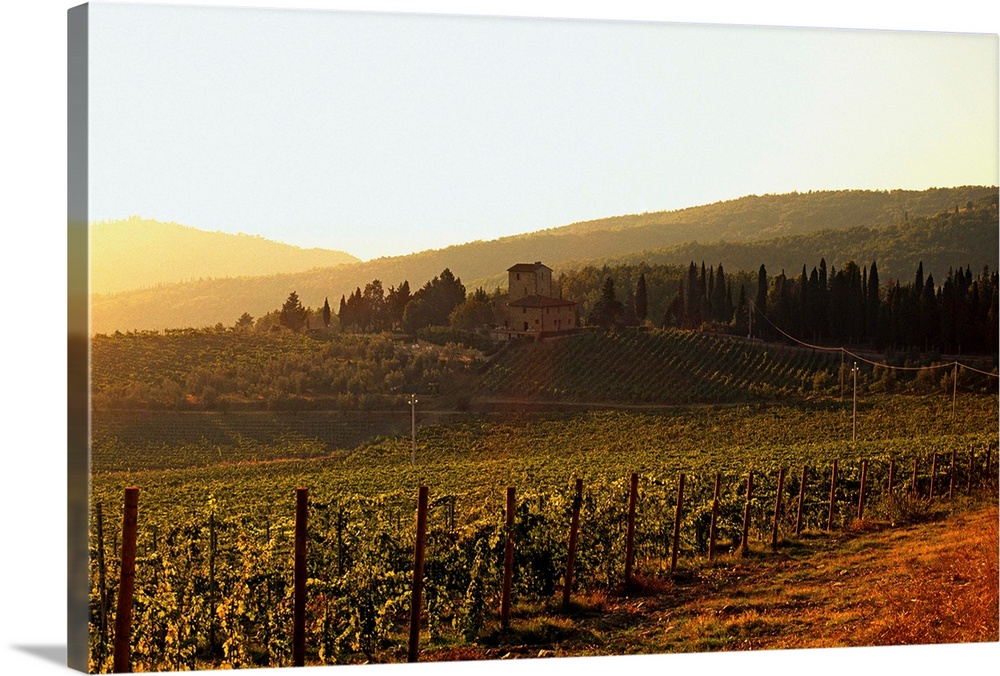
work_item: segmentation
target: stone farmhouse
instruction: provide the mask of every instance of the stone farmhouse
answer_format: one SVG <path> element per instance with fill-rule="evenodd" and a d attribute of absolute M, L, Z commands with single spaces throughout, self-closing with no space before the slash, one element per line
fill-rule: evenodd
<path fill-rule="evenodd" d="M 538 337 L 563 333 L 577 329 L 579 325 L 577 303 L 553 296 L 552 269 L 539 262 L 516 264 L 508 269 L 508 293 L 491 299 L 497 325 L 493 332 L 495 338 L 504 339 L 527 335 Z"/>

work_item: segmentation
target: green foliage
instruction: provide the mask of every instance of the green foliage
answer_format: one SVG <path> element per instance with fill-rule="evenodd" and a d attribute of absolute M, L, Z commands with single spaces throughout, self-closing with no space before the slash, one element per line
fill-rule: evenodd
<path fill-rule="evenodd" d="M 617 299 L 614 286 L 614 281 L 610 276 L 605 278 L 601 288 L 601 294 L 590 313 L 587 320 L 590 325 L 598 326 L 607 330 L 613 329 L 624 320 L 625 306 Z"/>
<path fill-rule="evenodd" d="M 946 484 L 945 456 L 958 451 L 957 487 L 966 485 L 969 448 L 979 478 L 988 448 L 996 462 L 996 396 L 962 396 L 953 421 L 947 397 L 876 397 L 861 405 L 859 442 L 850 445 L 850 405 L 829 402 L 788 406 L 699 407 L 667 414 L 615 411 L 544 415 L 483 416 L 420 430 L 419 467 L 410 467 L 408 436 L 378 440 L 335 462 L 313 459 L 162 469 L 155 452 L 138 454 L 132 470 L 95 474 L 91 500 L 104 506 L 106 567 L 116 571 L 120 530 L 114 514 L 125 485 L 140 487 L 140 535 L 136 579 L 135 670 L 206 668 L 210 666 L 287 666 L 290 660 L 292 524 L 295 486 L 310 486 L 307 625 L 310 662 L 333 663 L 396 660 L 404 645 L 417 485 L 432 487 L 425 578 L 432 636 L 457 642 L 474 640 L 495 623 L 504 546 L 503 486 L 518 486 L 514 583 L 515 603 L 547 601 L 559 590 L 565 565 L 565 541 L 577 475 L 585 481 L 576 577 L 578 591 L 614 591 L 621 583 L 629 470 L 641 473 L 636 539 L 638 574 L 654 577 L 668 565 L 678 473 L 686 473 L 681 560 L 704 556 L 714 474 L 722 472 L 719 549 L 732 550 L 740 535 L 747 470 L 755 470 L 750 544 L 758 548 L 769 535 L 779 467 L 788 470 L 780 527 L 783 538 L 793 533 L 800 466 L 809 464 L 805 521 L 807 531 L 825 528 L 831 462 L 840 459 L 835 525 L 849 525 L 858 497 L 860 459 L 869 459 L 868 500 L 873 512 L 894 519 L 919 519 L 924 507 L 893 506 L 885 485 L 889 458 L 897 460 L 896 500 L 909 489 L 909 464 L 919 461 L 918 492 L 927 494 L 931 453 L 939 453 L 938 496 Z M 92 609 L 99 598 L 95 529 L 91 546 Z M 93 645 L 94 670 L 107 670 L 108 646 Z M 93 449 L 96 461 L 108 450 L 99 444 Z"/>
<path fill-rule="evenodd" d="M 452 312 L 465 301 L 466 288 L 456 276 L 447 268 L 418 290 L 404 311 L 402 328 L 413 335 L 418 330 L 427 326 L 447 326 Z M 420 309 L 411 311 L 410 306 L 415 304 Z"/>
<path fill-rule="evenodd" d="M 241 330 L 248 330 L 252 328 L 254 324 L 254 319 L 248 312 L 244 312 L 238 319 L 234 327 Z"/>
<path fill-rule="evenodd" d="M 322 409 L 371 409 L 401 406 L 401 392 L 427 388 L 430 383 L 443 384 L 468 372 L 480 357 L 477 351 L 455 347 L 403 343 L 385 334 L 355 335 L 347 334 L 198 330 L 95 335 L 91 345 L 93 405 L 98 409 L 122 408 L 137 409 L 221 410 L 248 409 L 293 410 Z"/>
<path fill-rule="evenodd" d="M 478 294 L 468 298 L 453 310 L 449 318 L 449 325 L 453 328 L 465 331 L 475 331 L 491 328 L 496 322 L 491 304 L 484 294 Z"/>
<path fill-rule="evenodd" d="M 328 298 L 324 298 L 324 304 L 322 310 L 322 316 L 323 322 L 325 327 L 329 328 L 331 321 L 331 309 L 329 303 Z"/>
<path fill-rule="evenodd" d="M 799 393 L 804 379 L 809 382 L 819 373 L 832 371 L 839 363 L 831 354 L 749 342 L 739 338 L 672 330 L 627 331 L 606 335 L 593 333 L 548 343 L 519 345 L 500 353 L 482 377 L 480 389 L 508 396 L 590 402 L 611 400 L 641 403 L 682 404 L 698 402 L 733 402 L 782 397 Z"/>
<path fill-rule="evenodd" d="M 292 291 L 282 306 L 279 315 L 280 324 L 293 331 L 298 332 L 305 326 L 308 315 L 308 311 L 302 305 L 295 291 Z"/>

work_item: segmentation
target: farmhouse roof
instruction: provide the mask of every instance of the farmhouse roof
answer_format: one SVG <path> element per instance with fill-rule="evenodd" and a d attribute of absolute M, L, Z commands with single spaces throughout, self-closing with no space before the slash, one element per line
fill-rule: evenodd
<path fill-rule="evenodd" d="M 577 304 L 573 301 L 537 295 L 527 295 L 509 303 L 510 306 L 519 307 L 529 307 L 536 308 L 570 306 L 574 306 Z"/>
<path fill-rule="evenodd" d="M 535 272 L 540 268 L 545 268 L 551 271 L 552 269 L 544 265 L 539 261 L 532 263 L 519 263 L 506 270 L 509 272 Z"/>

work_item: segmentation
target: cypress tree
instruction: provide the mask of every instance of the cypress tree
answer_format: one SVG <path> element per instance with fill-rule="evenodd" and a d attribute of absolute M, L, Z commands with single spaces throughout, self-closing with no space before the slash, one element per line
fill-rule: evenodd
<path fill-rule="evenodd" d="M 866 321 L 866 328 L 868 340 L 873 343 L 877 341 L 880 334 L 879 322 L 881 305 L 877 262 L 873 260 L 868 276 L 867 289 L 867 295 L 865 306 L 867 314 Z"/>
<path fill-rule="evenodd" d="M 735 309 L 734 306 L 732 292 L 732 285 L 730 281 L 726 286 L 726 296 L 721 322 L 728 323 L 732 321 Z"/>
<path fill-rule="evenodd" d="M 698 269 L 693 261 L 689 264 L 688 275 L 687 293 L 685 299 L 685 319 L 684 323 L 687 328 L 698 328 L 702 322 L 701 306 L 702 308 L 702 294 L 699 284 Z"/>
<path fill-rule="evenodd" d="M 308 314 L 308 312 L 302 305 L 295 291 L 292 291 L 279 312 L 279 320 L 280 324 L 294 331 L 299 331 L 305 326 Z"/>
<path fill-rule="evenodd" d="M 640 324 L 646 321 L 648 309 L 648 301 L 645 274 L 641 273 L 637 282 L 635 294 L 635 308 L 636 318 Z"/>
<path fill-rule="evenodd" d="M 805 264 L 803 264 L 801 273 L 798 282 L 798 305 L 795 313 L 800 336 L 807 336 L 810 330 L 809 317 L 809 308 L 808 281 Z"/>
<path fill-rule="evenodd" d="M 748 330 L 748 311 L 749 311 L 746 294 L 746 288 L 741 283 L 734 318 L 734 326 L 740 334 Z"/>
<path fill-rule="evenodd" d="M 920 328 L 924 352 L 938 346 L 940 331 L 940 323 L 937 298 L 935 293 L 933 275 L 928 274 L 922 289 L 919 305 Z"/>
<path fill-rule="evenodd" d="M 767 304 L 768 286 L 766 269 L 764 264 L 761 264 L 758 273 L 756 299 L 755 297 L 754 306 L 749 310 L 759 317 L 765 317 L 767 313 Z M 764 334 L 760 330 L 759 335 Z"/>
<path fill-rule="evenodd" d="M 713 321 L 723 323 L 729 321 L 732 315 L 731 309 L 727 310 L 727 294 L 725 274 L 721 262 L 713 277 L 714 283 L 711 299 L 712 315 Z"/>
<path fill-rule="evenodd" d="M 665 312 L 663 324 L 665 328 L 682 326 L 684 322 L 684 311 L 685 297 L 683 280 L 680 280 L 677 294 Z"/>

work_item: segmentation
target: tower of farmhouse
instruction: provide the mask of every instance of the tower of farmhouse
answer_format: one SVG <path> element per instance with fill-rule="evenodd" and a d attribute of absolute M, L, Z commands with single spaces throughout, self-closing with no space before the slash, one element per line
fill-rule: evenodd
<path fill-rule="evenodd" d="M 557 333 L 574 329 L 578 326 L 576 303 L 553 296 L 552 269 L 537 261 L 533 263 L 518 263 L 508 269 L 508 294 L 493 301 L 496 315 L 503 325 L 497 328 L 508 336 L 529 333 Z"/>

